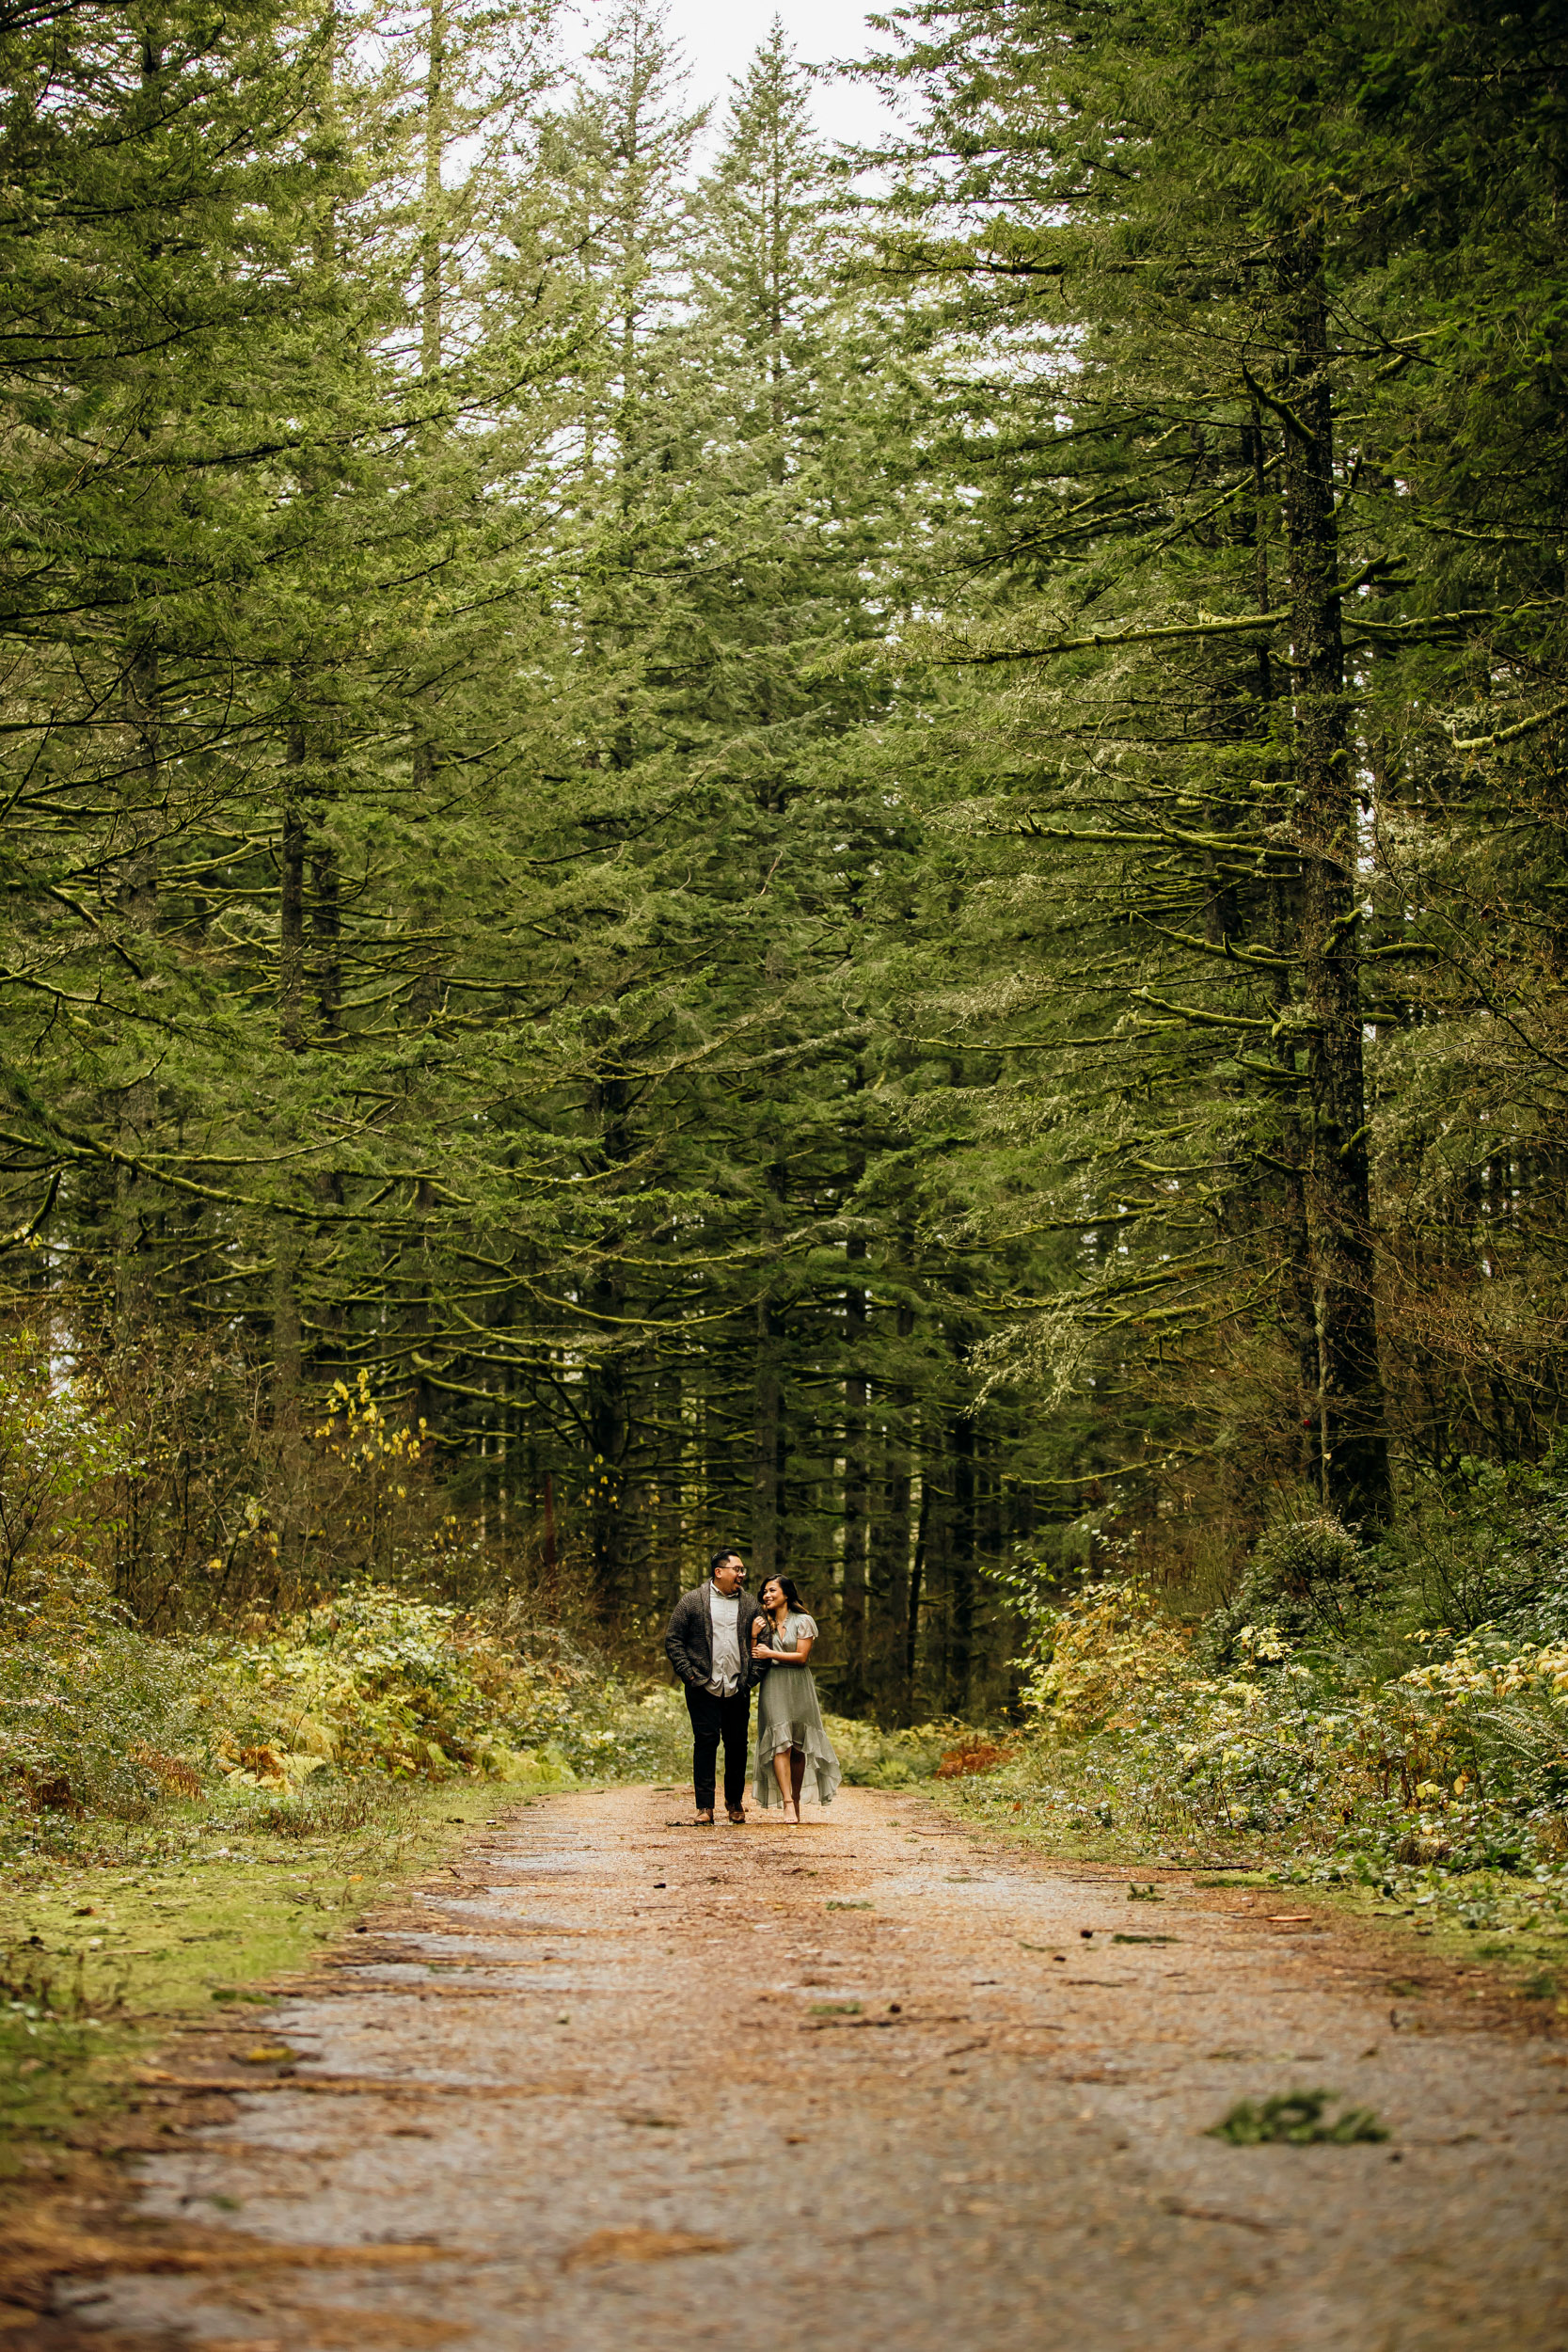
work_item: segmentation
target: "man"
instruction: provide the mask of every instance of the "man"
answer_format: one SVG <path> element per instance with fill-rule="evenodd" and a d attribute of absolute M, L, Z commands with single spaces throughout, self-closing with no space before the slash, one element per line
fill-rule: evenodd
<path fill-rule="evenodd" d="M 751 1692 L 765 1670 L 752 1658 L 752 1628 L 763 1613 L 742 1590 L 745 1572 L 739 1554 L 726 1548 L 713 1554 L 708 1581 L 678 1601 L 667 1627 L 666 1652 L 684 1688 L 693 1733 L 693 1783 L 698 1825 L 712 1826 L 715 1819 L 715 1775 L 719 1743 L 724 1746 L 724 1798 L 729 1822 L 742 1824 L 750 1744 Z"/>

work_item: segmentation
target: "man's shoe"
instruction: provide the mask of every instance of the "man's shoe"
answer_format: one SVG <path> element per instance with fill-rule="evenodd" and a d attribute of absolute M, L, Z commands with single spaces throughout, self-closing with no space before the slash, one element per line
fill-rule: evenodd
<path fill-rule="evenodd" d="M 727 1816 L 731 1825 L 744 1825 L 747 1818 L 744 1808 L 727 1808 Z"/>
<path fill-rule="evenodd" d="M 715 1826 L 714 1811 L 710 1810 L 699 1811 L 696 1817 L 696 1826 Z"/>

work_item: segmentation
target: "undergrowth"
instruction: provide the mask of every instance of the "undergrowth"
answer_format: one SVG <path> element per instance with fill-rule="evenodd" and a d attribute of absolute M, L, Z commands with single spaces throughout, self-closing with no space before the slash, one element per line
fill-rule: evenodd
<path fill-rule="evenodd" d="M 0 1658 L 0 1861 L 18 1868 L 105 1849 L 197 1805 L 245 1822 L 246 1835 L 295 1838 L 354 1830 L 378 1806 L 373 1784 L 484 1780 L 523 1791 L 567 1788 L 585 1780 L 661 1778 L 673 1767 L 675 1729 L 664 1694 L 632 1683 L 555 1633 L 365 1585 L 239 1637 L 157 1638 L 129 1626 L 84 1576 L 66 1598 L 53 1582 L 10 1604 Z"/>
<path fill-rule="evenodd" d="M 1308 1505 L 1281 1516 L 1259 1541 L 1233 1597 L 1208 1615 L 1182 1614 L 1180 1597 L 1110 1573 L 1061 1601 L 1014 1581 L 1030 1629 L 1018 1728 L 983 1776 L 962 1784 L 965 1804 L 1083 1852 L 1265 1870 L 1275 1882 L 1355 1887 L 1403 1911 L 1506 1939 L 1568 1929 L 1568 1479 L 1560 1464 L 1542 1471 L 1474 1472 L 1470 1493 L 1412 1514 L 1397 1537 L 1370 1548 Z"/>

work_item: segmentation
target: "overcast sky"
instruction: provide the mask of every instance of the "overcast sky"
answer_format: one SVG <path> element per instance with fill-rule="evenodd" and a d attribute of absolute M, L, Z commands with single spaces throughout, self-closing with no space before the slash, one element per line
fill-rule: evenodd
<path fill-rule="evenodd" d="M 757 44 L 766 38 L 775 13 L 781 15 L 792 42 L 803 59 L 816 63 L 860 55 L 883 42 L 871 33 L 855 0 L 669 0 L 670 25 L 690 69 L 690 88 L 693 101 L 716 100 L 715 124 L 724 119 L 730 79 L 742 74 Z M 816 89 L 816 121 L 829 138 L 851 140 L 875 138 L 884 119 L 872 93 L 862 86 L 840 82 Z"/>

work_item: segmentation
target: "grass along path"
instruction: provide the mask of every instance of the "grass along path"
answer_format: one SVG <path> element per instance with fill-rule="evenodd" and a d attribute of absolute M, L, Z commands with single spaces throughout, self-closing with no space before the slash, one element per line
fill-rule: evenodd
<path fill-rule="evenodd" d="M 1196 1841 L 1095 1824 L 1003 1779 L 986 1775 L 937 1783 L 931 1793 L 956 1819 L 1040 1854 L 1126 1871 L 1131 1879 L 1151 1867 L 1187 1870 L 1200 1889 L 1269 1889 L 1315 1915 L 1374 1926 L 1391 1950 L 1402 1946 L 1412 1966 L 1437 1961 L 1467 1981 L 1472 1995 L 1518 2005 L 1517 2025 L 1537 2033 L 1568 2030 L 1568 1891 L 1560 1873 L 1522 1874 L 1446 1869 L 1404 1874 L 1399 1883 L 1361 1879 L 1346 1869 L 1305 1879 L 1298 1856 L 1262 1836 L 1233 1837 L 1220 1854 L 1221 1838 Z"/>
<path fill-rule="evenodd" d="M 166 1804 L 150 1823 L 119 1825 L 102 1818 L 61 1823 L 59 1849 L 29 1851 L 0 1868 L 0 2211 L 8 2183 L 72 2176 L 79 2156 L 117 2144 L 136 2144 L 137 2128 L 126 2106 L 137 2071 L 177 2026 L 268 2001 L 260 1987 L 304 1966 L 387 1893 L 462 1842 L 466 1832 L 534 1800 L 507 1782 L 452 1776 L 434 1784 L 362 1773 L 275 1804 L 269 1792 L 217 1786 L 205 1803 Z M 678 1690 L 662 1685 L 626 1692 L 588 1718 L 612 1732 L 615 1768 L 654 1778 L 688 1771 L 690 1731 Z M 894 1736 L 834 1718 L 832 1730 L 850 1771 L 931 1772 L 948 1727 Z"/>
<path fill-rule="evenodd" d="M 41 1866 L 0 1889 L 0 2201 L 24 2180 L 71 2177 L 78 2155 L 115 2146 L 117 2116 L 125 2120 L 136 2072 L 177 2027 L 264 2005 L 274 1996 L 259 1987 L 300 1968 L 410 1874 L 428 1868 L 481 1823 L 515 1811 L 522 1801 L 494 1785 L 459 1781 L 408 1788 L 366 1781 L 344 1789 L 336 1827 L 326 1807 L 316 1834 L 280 1838 L 261 1810 L 213 1815 L 195 1808 L 150 1838 L 130 1830 L 119 1844 Z"/>

